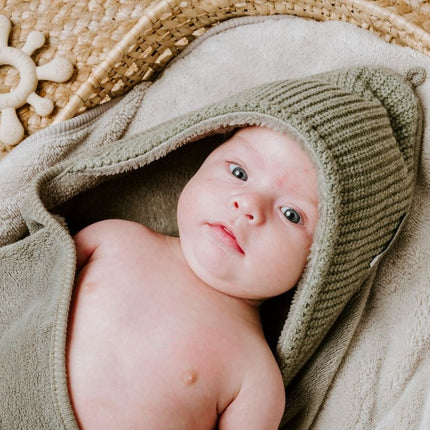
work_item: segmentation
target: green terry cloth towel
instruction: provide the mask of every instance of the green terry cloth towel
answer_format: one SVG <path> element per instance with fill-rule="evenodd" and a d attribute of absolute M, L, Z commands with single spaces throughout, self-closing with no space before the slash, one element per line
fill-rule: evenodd
<path fill-rule="evenodd" d="M 75 273 L 75 251 L 71 233 L 90 223 L 104 218 L 117 217 L 138 221 L 164 233 L 174 234 L 176 230 L 175 213 L 176 201 L 181 189 L 210 150 L 223 139 L 224 133 L 248 125 L 265 126 L 290 135 L 296 139 L 313 160 L 319 176 L 320 218 L 306 268 L 290 302 L 276 299 L 264 306 L 264 314 L 275 313 L 282 326 L 268 328 L 268 337 L 277 339 L 275 351 L 286 386 L 287 403 L 283 424 L 288 428 L 308 428 L 315 416 L 354 332 L 380 259 L 395 236 L 411 205 L 422 129 L 421 109 L 413 88 L 425 78 L 421 70 L 413 70 L 405 77 L 384 69 L 363 67 L 327 73 L 296 80 L 269 83 L 233 96 L 216 104 L 119 141 L 97 154 L 64 162 L 42 173 L 29 185 L 28 196 L 22 207 L 22 215 L 28 227 L 28 234 L 0 248 L 0 429 L 77 429 L 76 423 L 68 396 L 65 359 L 68 313 Z"/>

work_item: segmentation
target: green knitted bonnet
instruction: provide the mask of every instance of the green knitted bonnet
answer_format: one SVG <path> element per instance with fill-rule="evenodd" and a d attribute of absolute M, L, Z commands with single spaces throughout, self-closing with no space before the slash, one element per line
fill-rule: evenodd
<path fill-rule="evenodd" d="M 196 141 L 213 132 L 249 125 L 265 126 L 290 135 L 307 151 L 314 163 L 319 175 L 319 222 L 305 271 L 297 286 L 291 307 L 284 311 L 283 319 L 285 323 L 278 342 L 278 356 L 285 383 L 290 382 L 316 349 L 346 305 L 374 269 L 379 256 L 391 241 L 411 205 L 421 133 L 421 109 L 413 88 L 424 79 L 424 71 L 412 71 L 405 77 L 382 68 L 356 68 L 317 75 L 298 80 L 273 82 L 248 90 L 196 112 L 188 114 L 147 131 L 136 138 L 125 139 L 124 145 L 117 145 L 92 163 L 101 166 L 116 160 L 117 171 L 131 159 L 143 164 L 159 157 L 188 142 Z M 78 170 L 86 166 L 74 166 Z"/>
<path fill-rule="evenodd" d="M 270 83 L 241 93 L 198 114 L 198 122 L 210 127 L 237 126 L 252 124 L 266 126 L 294 137 L 310 155 L 319 173 L 320 197 L 320 219 L 306 269 L 299 283 L 278 343 L 278 353 L 285 383 L 289 382 L 312 354 L 352 296 L 358 291 L 377 260 L 392 239 L 410 207 L 416 174 L 418 149 L 421 138 L 421 109 L 413 88 L 424 78 L 423 71 L 412 71 L 407 78 L 387 70 L 378 68 L 357 68 L 312 76 L 304 79 Z"/>

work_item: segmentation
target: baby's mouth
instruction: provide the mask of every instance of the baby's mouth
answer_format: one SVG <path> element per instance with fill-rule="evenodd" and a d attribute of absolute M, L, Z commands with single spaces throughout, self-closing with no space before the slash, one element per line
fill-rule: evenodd
<path fill-rule="evenodd" d="M 223 225 L 219 224 L 210 224 L 216 234 L 221 241 L 229 247 L 234 249 L 239 252 L 239 253 L 244 255 L 245 253 L 244 251 L 239 244 L 235 236 L 231 230 L 227 227 Z"/>

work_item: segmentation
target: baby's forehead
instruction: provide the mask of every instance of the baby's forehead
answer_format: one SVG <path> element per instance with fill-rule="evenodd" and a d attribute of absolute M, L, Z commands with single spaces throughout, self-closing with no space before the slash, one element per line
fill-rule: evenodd
<path fill-rule="evenodd" d="M 305 158 L 309 158 L 309 154 L 303 148 L 300 144 L 287 133 L 276 131 L 268 127 L 256 126 L 251 126 L 239 129 L 220 146 L 226 149 L 237 150 L 252 155 L 263 156 L 269 153 L 279 154 L 279 158 L 286 157 L 294 159 L 298 157 Z"/>
<path fill-rule="evenodd" d="M 284 182 L 288 182 L 289 186 L 293 185 L 299 189 L 312 187 L 316 189 L 317 175 L 315 166 L 309 154 L 303 147 L 287 134 L 275 131 L 271 129 L 263 127 L 248 127 L 239 130 L 224 143 L 220 148 L 224 147 L 225 151 L 221 152 L 221 157 L 238 157 L 238 161 L 243 161 L 251 164 L 240 167 L 257 167 L 260 172 L 262 171 L 278 178 L 277 182 L 280 186 Z"/>
<path fill-rule="evenodd" d="M 269 139 L 272 137 L 285 138 L 287 134 L 276 131 L 271 128 L 263 126 L 248 126 L 246 127 L 240 128 L 235 131 L 232 136 L 244 140 L 248 140 L 253 142 L 257 139 Z"/>

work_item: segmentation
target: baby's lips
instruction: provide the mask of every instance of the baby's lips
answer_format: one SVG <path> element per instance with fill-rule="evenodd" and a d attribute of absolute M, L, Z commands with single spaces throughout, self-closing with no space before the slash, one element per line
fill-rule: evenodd
<path fill-rule="evenodd" d="M 242 254 L 246 254 L 245 253 L 243 249 L 240 245 L 235 235 L 231 229 L 230 227 L 227 227 L 223 225 L 221 227 L 223 228 L 225 232 L 231 236 L 234 240 L 239 250 Z"/>
<path fill-rule="evenodd" d="M 209 225 L 213 230 L 221 241 L 222 242 L 229 247 L 234 249 L 241 254 L 245 254 L 244 250 L 243 250 L 238 241 L 232 229 L 228 226 L 222 223 L 214 222 L 216 223 L 209 223 Z"/>

